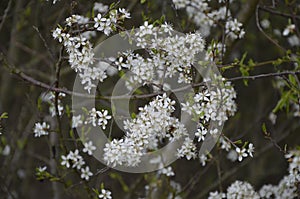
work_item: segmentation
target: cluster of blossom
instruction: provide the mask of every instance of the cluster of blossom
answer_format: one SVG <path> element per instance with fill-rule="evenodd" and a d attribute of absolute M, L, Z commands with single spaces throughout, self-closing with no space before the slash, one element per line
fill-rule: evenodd
<path fill-rule="evenodd" d="M 38 122 L 36 123 L 35 124 L 33 132 L 34 130 L 34 137 L 40 137 L 46 135 L 50 134 L 49 133 L 50 127 L 50 125 L 45 122 L 42 123 Z"/>
<path fill-rule="evenodd" d="M 245 32 L 242 28 L 242 23 L 238 22 L 237 19 L 232 19 L 234 20 L 230 20 L 226 22 L 225 29 L 225 33 L 228 34 L 228 37 L 234 40 L 235 39 L 239 38 L 240 39 L 244 37 L 245 33 Z"/>
<path fill-rule="evenodd" d="M 255 192 L 253 187 L 252 186 L 252 185 L 247 182 L 237 181 L 236 181 L 230 185 L 227 189 L 227 193 L 225 194 L 226 193 L 212 192 L 210 193 L 208 199 L 220 199 L 224 198 L 231 199 L 242 199 L 246 198 L 249 199 L 258 199 L 260 198 L 257 192 Z"/>
<path fill-rule="evenodd" d="M 255 149 L 252 143 L 250 143 L 247 145 L 248 147 L 247 149 L 245 145 L 241 148 L 235 145 L 233 145 L 235 148 L 235 150 L 229 150 L 231 147 L 232 146 L 228 144 L 230 143 L 226 141 L 221 136 L 221 144 L 222 142 L 221 148 L 224 149 L 229 152 L 227 156 L 227 158 L 234 162 L 234 161 L 239 160 L 237 161 L 242 161 L 242 159 L 248 157 L 248 156 L 253 157 L 254 149 Z"/>
<path fill-rule="evenodd" d="M 107 110 L 98 111 L 94 108 L 91 108 L 93 109 L 89 111 L 89 116 L 85 122 L 85 124 L 89 124 L 89 123 L 93 125 L 94 127 L 97 126 L 97 125 L 102 127 L 102 129 L 106 129 L 106 125 L 108 124 L 108 120 L 111 119 L 111 116 L 109 115 Z"/>
<path fill-rule="evenodd" d="M 88 111 L 86 116 L 85 117 L 82 115 L 73 116 L 72 119 L 72 128 L 76 128 L 84 124 L 90 124 L 95 127 L 98 126 L 102 127 L 103 130 L 106 129 L 107 123 L 108 125 L 108 120 L 110 120 L 112 116 L 108 115 L 108 111 L 106 110 L 99 111 L 94 108 L 92 108 L 92 109 Z M 84 119 L 85 118 L 87 119 Z"/>
<path fill-rule="evenodd" d="M 49 112 L 52 117 L 56 116 L 56 110 L 55 93 L 53 92 L 47 92 L 46 94 L 42 94 L 42 100 L 48 103 L 49 103 Z M 61 116 L 64 110 L 64 109 L 63 105 L 61 101 L 66 95 L 63 93 L 59 93 L 58 96 L 57 103 L 58 115 Z"/>
<path fill-rule="evenodd" d="M 289 166 L 288 170 L 289 174 L 283 177 L 283 178 L 279 183 L 277 186 L 273 185 L 265 185 L 260 189 L 259 193 L 263 199 L 264 198 L 268 199 L 270 198 L 281 199 L 296 198 L 298 195 L 298 189 L 297 185 L 299 184 L 300 180 L 300 151 L 298 150 L 290 150 L 285 156 L 288 162 L 289 162 Z"/>
<path fill-rule="evenodd" d="M 216 137 L 221 132 L 216 128 L 209 130 L 207 128 L 209 121 L 214 121 L 220 125 L 224 122 L 228 120 L 228 116 L 230 116 L 234 114 L 236 110 L 236 105 L 234 100 L 236 97 L 236 93 L 230 82 L 226 82 L 224 88 L 217 88 L 209 92 L 207 89 L 205 89 L 196 94 L 189 100 L 185 103 L 182 103 L 182 110 L 193 116 L 196 121 L 200 121 L 198 125 L 199 126 L 194 135 L 198 138 L 198 142 L 204 141 L 208 133 L 211 135 Z M 196 157 L 196 146 L 190 138 L 186 138 L 186 139 L 182 147 L 178 151 L 179 157 L 185 156 L 189 159 Z M 222 148 L 228 151 L 231 147 L 231 143 L 227 141 L 221 137 L 220 142 Z M 240 162 L 246 155 L 244 149 L 236 148 Z M 200 154 L 199 159 L 204 167 L 208 159 L 205 154 Z"/>
<path fill-rule="evenodd" d="M 222 20 L 226 20 L 225 29 L 225 33 L 232 39 L 242 38 L 245 33 L 242 28 L 242 24 L 232 17 L 230 10 L 226 8 L 226 5 L 223 5 L 224 1 L 221 0 L 218 2 L 222 5 L 217 9 L 212 9 L 209 5 L 210 0 L 173 0 L 176 9 L 181 9 L 185 8 L 188 15 L 194 22 L 199 28 L 200 32 L 205 35 L 209 35 L 212 28 L 219 24 Z"/>
<path fill-rule="evenodd" d="M 66 27 L 63 28 L 59 26 L 53 32 L 53 37 L 63 44 L 66 50 L 69 55 L 69 63 L 72 69 L 79 74 L 82 83 L 87 91 L 90 92 L 91 89 L 96 87 L 98 81 L 102 82 L 107 76 L 105 71 L 102 67 L 98 67 L 95 62 L 92 44 L 88 40 L 91 36 L 95 35 L 95 31 L 100 31 L 109 36 L 113 30 L 117 29 L 117 25 L 121 22 L 126 18 L 130 18 L 130 14 L 124 9 L 114 9 L 107 11 L 106 7 L 100 10 L 102 12 L 106 11 L 109 13 L 98 13 L 96 17 L 92 19 L 90 19 L 80 15 L 73 15 L 66 19 Z M 99 5 L 95 4 L 95 8 L 99 10 Z"/>
<path fill-rule="evenodd" d="M 247 182 L 237 181 L 228 187 L 227 192 L 228 193 L 210 192 L 208 199 L 218 199 L 222 198 L 233 199 L 239 198 L 260 199 L 286 199 L 295 198 L 298 196 L 297 191 L 298 190 L 297 186 L 300 181 L 300 150 L 293 150 L 288 152 L 285 156 L 289 163 L 289 169 L 288 167 L 289 174 L 283 177 L 283 178 L 278 185 L 270 185 L 270 184 L 262 186 L 258 192 L 255 192 L 252 186 Z"/>
<path fill-rule="evenodd" d="M 168 166 L 168 167 L 158 170 L 158 174 L 163 174 L 169 177 L 176 175 L 175 174 L 171 166 Z"/>
<path fill-rule="evenodd" d="M 77 149 L 73 152 L 74 151 L 70 151 L 65 157 L 65 155 L 61 155 L 61 160 L 62 158 L 61 164 L 67 168 L 70 168 L 72 165 L 72 168 L 75 168 L 81 172 L 81 178 L 87 180 L 89 180 L 90 177 L 94 175 L 93 174 L 90 170 L 89 166 L 83 167 L 85 164 L 85 162 L 83 158 L 79 153 L 79 150 Z M 88 142 L 84 143 L 84 147 L 82 151 L 85 153 L 87 153 L 90 155 L 92 155 L 93 151 L 97 149 L 96 148 L 91 141 Z"/>
<path fill-rule="evenodd" d="M 59 93 L 57 98 L 57 102 L 56 104 L 55 97 L 55 93 L 53 92 L 49 92 L 45 94 L 42 94 L 42 100 L 48 103 L 49 103 L 49 112 L 52 117 L 56 116 L 56 111 L 57 113 L 56 106 L 57 106 L 58 111 L 58 115 L 61 116 L 63 112 L 64 108 L 62 104 L 61 99 L 66 96 L 65 95 L 64 93 Z M 39 137 L 45 135 L 49 135 L 50 125 L 45 122 L 42 123 L 38 122 L 36 122 L 33 131 L 34 131 L 34 135 L 35 137 Z"/>
<path fill-rule="evenodd" d="M 119 70 L 124 69 L 129 69 L 134 75 L 130 77 L 128 83 L 129 89 L 131 84 L 135 83 L 144 84 L 149 83 L 154 83 L 155 79 L 164 78 L 172 78 L 177 73 L 179 73 L 178 82 L 191 83 L 191 67 L 195 60 L 195 55 L 203 51 L 205 42 L 199 33 L 193 33 L 182 35 L 175 34 L 172 26 L 166 23 L 157 27 L 147 21 L 145 21 L 143 25 L 138 28 L 130 37 L 135 41 L 137 46 L 147 49 L 149 54 L 148 58 L 144 58 L 140 55 L 130 51 L 121 53 L 120 57 L 114 63 L 119 66 Z"/>
<path fill-rule="evenodd" d="M 161 138 L 167 138 L 171 141 L 176 140 L 187 135 L 187 131 L 182 123 L 177 118 L 170 116 L 175 109 L 174 107 L 175 101 L 171 100 L 165 93 L 161 96 L 158 96 L 146 106 L 139 108 L 139 113 L 136 118 L 124 121 L 124 128 L 126 131 L 125 137 L 119 140 L 115 139 L 105 145 L 104 152 L 104 160 L 111 166 L 121 165 L 134 166 L 141 162 L 140 158 L 150 150 L 158 149 Z"/>
<path fill-rule="evenodd" d="M 215 88 L 210 91 L 206 89 L 200 92 L 193 96 L 194 97 L 185 103 L 182 103 L 182 110 L 187 112 L 188 114 L 192 115 L 195 120 L 201 120 L 204 124 L 211 120 L 217 122 L 220 126 L 224 122 L 228 120 L 228 116 L 232 116 L 236 111 L 236 105 L 234 100 L 236 97 L 236 93 L 230 82 L 226 81 L 223 88 Z M 201 125 L 199 131 L 207 132 L 207 129 L 203 128 L 205 127 Z"/>
<path fill-rule="evenodd" d="M 251 143 L 245 143 L 241 148 L 239 147 L 228 139 L 228 138 L 223 135 L 221 135 L 218 141 L 220 148 L 225 150 L 228 152 L 227 157 L 227 158 L 233 162 L 237 161 L 237 159 L 240 163 L 243 159 L 244 158 L 249 157 L 247 156 L 253 157 L 254 150 L 255 148 L 253 144 Z M 212 155 L 208 153 L 204 154 L 200 154 L 199 157 L 200 162 L 202 166 L 205 166 L 207 161 L 208 161 L 211 159 Z M 202 137 L 202 140 L 204 140 L 204 137 Z M 196 135 L 197 137 L 197 132 Z"/>

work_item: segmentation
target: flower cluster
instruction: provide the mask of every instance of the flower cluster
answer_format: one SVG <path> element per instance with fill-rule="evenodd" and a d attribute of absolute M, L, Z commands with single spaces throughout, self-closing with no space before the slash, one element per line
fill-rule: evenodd
<path fill-rule="evenodd" d="M 96 17 L 92 19 L 90 19 L 80 15 L 73 15 L 66 19 L 66 28 L 59 27 L 54 30 L 52 34 L 54 38 L 64 45 L 69 56 L 69 63 L 72 69 L 79 74 L 82 83 L 87 91 L 90 92 L 92 88 L 96 87 L 98 81 L 102 82 L 107 77 L 106 72 L 102 67 L 98 67 L 95 62 L 93 48 L 91 44 L 88 39 L 95 34 L 96 31 L 100 31 L 109 36 L 112 31 L 117 29 L 117 24 L 122 21 L 126 18 L 130 18 L 130 14 L 124 9 L 112 9 L 105 15 L 98 13 Z M 99 10 L 99 5 L 95 5 L 95 9 Z M 89 26 L 94 25 L 91 27 Z"/>
<path fill-rule="evenodd" d="M 234 20 L 227 21 L 225 26 L 226 30 L 225 28 L 225 33 L 229 35 L 228 36 L 232 39 L 236 39 L 238 38 L 240 39 L 244 37 L 245 32 L 242 28 L 242 23 L 238 22 L 237 19 L 232 19 Z"/>
<path fill-rule="evenodd" d="M 235 199 L 240 198 L 240 199 L 244 198 L 251 199 L 258 199 L 260 198 L 258 193 L 254 191 L 254 189 L 251 184 L 247 183 L 249 182 L 236 181 L 230 185 L 227 189 L 227 193 L 225 194 L 226 193 L 211 192 L 208 198 L 209 199 L 222 199 L 220 198 Z"/>
<path fill-rule="evenodd" d="M 92 124 L 94 127 L 97 126 L 97 125 L 102 127 L 102 129 L 105 129 L 107 124 L 108 124 L 108 120 L 111 119 L 111 116 L 109 115 L 107 110 L 97 111 L 95 108 L 91 108 L 93 109 L 89 111 L 89 115 L 86 121 L 85 120 L 85 124 Z"/>
<path fill-rule="evenodd" d="M 36 137 L 40 137 L 46 135 L 50 134 L 49 133 L 50 127 L 50 125 L 45 122 L 41 123 L 37 122 L 39 123 L 35 123 L 34 130 L 33 129 L 34 133 L 35 138 Z"/>
<path fill-rule="evenodd" d="M 177 149 L 177 156 L 180 157 L 186 157 L 187 160 L 189 160 L 196 157 L 197 153 L 196 155 L 197 150 L 196 152 L 196 147 L 194 143 L 193 144 L 193 140 L 188 137 L 187 137 L 183 143 L 180 149 Z"/>
<path fill-rule="evenodd" d="M 285 156 L 289 163 L 289 174 L 285 176 L 281 180 L 278 185 L 272 185 L 268 184 L 262 186 L 260 190 L 257 193 L 254 189 L 248 182 L 237 181 L 231 184 L 228 188 L 226 193 L 210 192 L 208 199 L 218 199 L 222 198 L 233 199 L 239 198 L 260 199 L 288 199 L 297 197 L 297 185 L 300 181 L 300 150 L 293 150 L 288 152 Z"/>
<path fill-rule="evenodd" d="M 58 110 L 58 115 L 61 116 L 64 110 L 64 108 L 61 100 L 66 96 L 64 93 L 59 93 L 57 97 L 57 105 L 56 104 L 55 92 L 47 92 L 46 94 L 42 94 L 42 100 L 48 103 L 49 105 L 49 112 L 52 117 L 56 116 L 57 113 L 56 113 Z M 57 106 L 57 109 L 56 111 L 56 107 Z"/>
<path fill-rule="evenodd" d="M 175 174 L 171 166 L 158 170 L 158 174 L 163 174 L 169 177 L 176 175 Z"/>
<path fill-rule="evenodd" d="M 156 27 L 145 20 L 144 24 L 134 31 L 130 37 L 136 42 L 136 45 L 142 48 L 146 48 L 149 55 L 146 59 L 140 55 L 132 52 L 123 52 L 115 62 L 115 64 L 119 66 L 119 70 L 124 69 L 129 69 L 134 74 L 128 81 L 128 87 L 134 83 L 144 84 L 151 83 L 156 83 L 155 80 L 165 78 L 170 78 L 174 77 L 176 73 L 179 73 L 178 82 L 191 83 L 191 68 L 195 60 L 195 55 L 203 51 L 205 43 L 200 33 L 193 33 L 182 35 L 175 34 L 172 26 L 166 23 Z"/>
<path fill-rule="evenodd" d="M 218 122 L 220 126 L 224 122 L 228 120 L 228 115 L 231 116 L 235 113 L 236 109 L 236 105 L 234 100 L 236 97 L 236 93 L 232 86 L 230 82 L 226 82 L 224 88 L 216 88 L 211 91 L 205 90 L 194 95 L 194 97 L 187 102 L 182 104 L 183 108 L 182 109 L 193 116 L 197 120 L 202 120 L 204 124 L 210 120 Z M 201 135 L 201 140 L 203 135 L 205 135 L 208 130 L 201 126 L 198 132 L 199 137 Z M 199 133 L 203 131 L 205 133 Z"/>
<path fill-rule="evenodd" d="M 139 108 L 140 113 L 133 119 L 124 121 L 124 128 L 126 131 L 125 137 L 119 140 L 115 139 L 105 145 L 104 152 L 104 159 L 108 164 L 112 166 L 121 165 L 133 166 L 137 165 L 140 161 L 140 159 L 147 151 L 159 148 L 159 143 L 161 139 L 166 138 L 170 140 L 176 140 L 188 134 L 184 126 L 178 119 L 171 116 L 172 112 L 175 110 L 174 106 L 175 102 L 169 98 L 165 94 L 161 96 L 158 96 L 146 106 Z"/>
<path fill-rule="evenodd" d="M 106 129 L 107 123 L 108 125 L 108 119 L 109 121 L 112 117 L 109 115 L 107 110 L 98 111 L 96 108 L 92 108 L 91 110 L 87 111 L 86 115 L 80 115 L 74 116 L 73 114 L 72 121 L 72 128 L 76 128 L 82 126 L 80 125 L 86 124 L 84 125 L 90 124 L 95 127 L 98 126 L 102 127 L 103 130 Z"/>
<path fill-rule="evenodd" d="M 211 28 L 215 27 L 222 21 L 226 20 L 225 29 L 226 27 L 226 34 L 232 39 L 242 38 L 246 32 L 241 28 L 242 24 L 232 17 L 230 10 L 224 5 L 224 1 L 220 0 L 219 2 L 221 6 L 217 9 L 213 9 L 209 4 L 210 1 L 206 0 L 173 0 L 176 9 L 186 9 L 188 15 L 194 22 L 199 28 L 200 32 L 205 35 L 209 35 Z"/>
<path fill-rule="evenodd" d="M 69 152 L 67 156 L 63 155 L 61 156 L 62 162 L 61 160 L 61 165 L 65 166 L 66 168 L 70 168 L 72 165 L 72 168 L 76 168 L 77 170 L 81 171 L 81 178 L 87 180 L 89 180 L 90 177 L 94 175 L 93 174 L 90 170 L 89 166 L 86 166 L 84 169 L 83 167 L 85 164 L 85 162 L 83 158 L 79 153 L 79 151 L 77 148 L 74 152 L 72 151 Z M 92 144 L 91 142 L 85 144 L 85 149 L 84 147 L 83 152 L 87 152 L 91 154 L 92 154 L 92 151 L 96 149 L 95 148 Z"/>
<path fill-rule="evenodd" d="M 300 151 L 298 150 L 290 150 L 285 156 L 289 162 L 289 166 L 288 170 L 289 174 L 283 177 L 283 178 L 276 187 L 276 185 L 265 185 L 260 189 L 259 193 L 262 199 L 263 198 L 269 199 L 270 198 L 281 199 L 296 198 L 298 194 L 297 193 L 298 188 L 297 185 L 300 181 Z"/>

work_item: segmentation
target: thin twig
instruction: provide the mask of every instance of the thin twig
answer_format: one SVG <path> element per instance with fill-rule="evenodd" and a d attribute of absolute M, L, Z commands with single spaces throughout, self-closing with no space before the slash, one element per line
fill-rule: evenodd
<path fill-rule="evenodd" d="M 3 14 L 2 19 L 0 25 L 0 32 L 1 30 L 2 29 L 7 17 L 9 11 L 11 6 L 12 0 L 9 0 L 8 4 L 4 12 L 4 16 Z"/>
<path fill-rule="evenodd" d="M 286 49 L 285 49 L 281 46 L 273 39 L 266 33 L 265 32 L 262 28 L 260 24 L 259 15 L 259 5 L 257 5 L 255 14 L 256 18 L 256 23 L 257 27 L 262 34 L 271 42 L 281 50 L 281 51 L 286 52 Z"/>
<path fill-rule="evenodd" d="M 159 91 L 155 93 L 146 94 L 138 95 L 133 95 L 111 96 L 95 96 L 87 94 L 74 92 L 69 90 L 65 88 L 57 88 L 44 83 L 37 80 L 27 75 L 21 71 L 15 68 L 10 68 L 10 72 L 18 76 L 22 79 L 26 81 L 31 83 L 36 86 L 47 89 L 51 91 L 64 93 L 70 95 L 87 98 L 91 98 L 109 100 L 130 99 L 142 99 L 154 97 L 165 93 L 165 91 Z M 227 78 L 226 81 L 233 81 L 247 79 L 253 80 L 258 79 L 270 77 L 281 76 L 292 74 L 290 75 L 300 74 L 300 71 L 285 71 L 281 72 L 269 73 L 264 74 L 248 76 L 241 76 L 237 77 Z M 199 82 L 201 83 L 196 83 L 178 88 L 177 89 L 173 89 L 172 92 L 176 93 L 177 92 L 181 92 L 192 87 L 194 88 L 197 87 L 201 86 L 205 86 L 208 82 Z"/>
<path fill-rule="evenodd" d="M 55 64 L 56 60 L 54 54 L 48 45 L 45 39 L 40 32 L 38 28 L 39 27 L 34 26 L 33 27 L 37 32 L 39 36 L 43 42 L 44 45 L 48 52 L 50 56 L 50 57 Z"/>
<path fill-rule="evenodd" d="M 292 74 L 290 75 L 300 74 L 300 71 L 285 71 L 281 72 L 269 73 L 256 75 L 248 76 L 244 76 L 229 78 L 226 80 L 233 81 L 245 79 L 249 79 L 253 80 L 263 78 L 279 76 L 282 76 Z"/>
<path fill-rule="evenodd" d="M 293 18 L 293 15 L 292 15 L 285 13 L 277 11 L 274 10 L 265 6 L 261 6 L 257 7 L 261 10 L 262 10 L 266 12 L 267 12 L 280 16 L 289 18 Z M 294 17 L 297 19 L 300 19 L 300 16 L 295 15 Z"/>

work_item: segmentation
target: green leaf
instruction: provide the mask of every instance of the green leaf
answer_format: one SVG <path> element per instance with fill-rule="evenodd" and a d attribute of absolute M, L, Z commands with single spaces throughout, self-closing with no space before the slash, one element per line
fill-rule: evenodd
<path fill-rule="evenodd" d="M 40 112 L 42 112 L 42 100 L 40 96 L 37 101 L 37 107 Z"/>
<path fill-rule="evenodd" d="M 143 4 L 147 1 L 145 0 L 140 0 L 140 3 Z"/>
<path fill-rule="evenodd" d="M 263 123 L 261 128 L 262 128 L 263 133 L 267 136 L 268 135 L 270 134 L 267 132 L 266 124 L 264 123 Z"/>
<path fill-rule="evenodd" d="M 8 118 L 8 114 L 9 113 L 5 112 L 1 114 L 0 119 L 7 119 Z"/>
<path fill-rule="evenodd" d="M 134 119 L 136 118 L 136 114 L 134 113 L 135 112 L 131 113 L 131 118 Z"/>
<path fill-rule="evenodd" d="M 276 106 L 273 110 L 272 112 L 276 113 L 278 111 L 284 109 L 282 108 L 286 106 L 287 110 L 289 107 L 289 100 L 291 93 L 291 91 L 286 91 L 288 92 L 283 92 L 283 93 L 280 100 L 278 102 Z"/>
<path fill-rule="evenodd" d="M 237 144 L 242 144 L 243 143 L 242 140 L 238 140 L 233 143 Z"/>

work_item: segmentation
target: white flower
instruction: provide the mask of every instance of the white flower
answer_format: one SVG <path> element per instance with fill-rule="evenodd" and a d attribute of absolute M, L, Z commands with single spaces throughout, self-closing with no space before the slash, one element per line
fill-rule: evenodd
<path fill-rule="evenodd" d="M 265 29 L 266 29 L 270 27 L 270 21 L 268 19 L 264 19 L 260 22 L 261 24 L 261 26 Z"/>
<path fill-rule="evenodd" d="M 108 111 L 106 110 L 98 111 L 94 108 L 91 108 L 93 109 L 89 111 L 89 116 L 85 122 L 87 125 L 87 123 L 91 123 L 94 126 L 102 126 L 102 129 L 105 129 L 107 124 L 108 124 L 108 120 L 112 118 L 110 117 L 112 116 L 108 115 Z"/>
<path fill-rule="evenodd" d="M 62 166 L 66 166 L 68 169 L 70 166 L 69 158 L 66 156 L 62 155 L 61 158 L 62 159 L 61 164 Z"/>
<path fill-rule="evenodd" d="M 93 175 L 93 174 L 90 170 L 88 166 L 87 165 L 85 169 L 83 168 L 81 168 L 81 178 L 87 180 L 88 181 L 91 175 L 92 177 Z"/>
<path fill-rule="evenodd" d="M 233 162 L 234 162 L 238 159 L 238 155 L 236 151 L 234 150 L 230 150 L 228 154 L 227 153 L 227 158 Z"/>
<path fill-rule="evenodd" d="M 106 5 L 105 5 L 102 3 L 95 2 L 93 9 L 96 11 L 101 12 L 99 13 L 104 13 L 108 11 L 109 7 Z"/>
<path fill-rule="evenodd" d="M 104 26 L 103 25 L 106 20 L 106 18 L 102 18 L 102 16 L 99 12 L 96 17 L 94 19 L 95 22 L 94 27 L 98 29 L 98 27 Z"/>
<path fill-rule="evenodd" d="M 202 154 L 199 156 L 200 161 L 203 167 L 204 166 L 206 165 L 207 157 L 206 155 Z"/>
<path fill-rule="evenodd" d="M 203 127 L 202 128 L 198 128 L 196 134 L 195 132 L 195 136 L 199 137 L 198 138 L 198 142 L 200 142 L 202 139 L 204 142 L 205 136 L 207 133 L 207 129 Z"/>
<path fill-rule="evenodd" d="M 48 166 L 42 166 L 44 167 L 39 167 L 37 168 L 37 172 L 42 172 L 46 171 L 47 167 Z"/>
<path fill-rule="evenodd" d="M 60 0 L 53 0 L 52 3 L 54 4 L 58 1 Z M 50 0 L 46 0 L 48 1 Z"/>
<path fill-rule="evenodd" d="M 7 156 L 9 155 L 11 151 L 11 147 L 9 145 L 5 145 L 5 146 L 2 152 L 2 155 Z"/>
<path fill-rule="evenodd" d="M 296 46 L 300 46 L 300 40 L 298 36 L 297 35 L 293 35 L 287 38 L 288 42 L 292 47 Z"/>
<path fill-rule="evenodd" d="M 111 117 L 112 116 L 108 115 L 108 111 L 106 110 L 103 111 L 103 109 L 101 113 L 100 111 L 98 112 L 97 113 L 99 118 L 98 120 L 98 124 L 100 127 L 101 125 L 103 129 L 105 129 L 109 119 L 111 119 Z"/>
<path fill-rule="evenodd" d="M 172 176 L 176 175 L 175 174 L 173 171 L 172 167 L 168 166 L 170 167 L 164 168 L 158 171 L 159 174 L 164 174 L 169 177 Z"/>
<path fill-rule="evenodd" d="M 63 36 L 64 32 L 63 34 L 61 28 L 57 28 L 53 31 L 52 35 L 54 39 L 59 39 L 57 40 L 61 43 L 63 39 Z"/>
<path fill-rule="evenodd" d="M 121 17 L 126 18 L 130 18 L 130 14 L 127 10 L 126 12 L 126 9 L 122 8 L 119 8 L 119 12 L 123 14 L 123 16 Z"/>
<path fill-rule="evenodd" d="M 229 151 L 231 149 L 231 145 L 230 142 L 227 141 L 222 137 L 221 136 L 219 141 L 221 144 L 221 149 L 226 149 L 224 150 Z"/>
<path fill-rule="evenodd" d="M 67 156 L 62 155 L 61 158 L 62 159 L 61 164 L 63 166 L 67 166 L 65 167 L 70 168 L 71 162 L 72 164 L 72 168 L 81 169 L 81 168 L 85 163 L 85 162 L 82 157 L 83 156 L 79 155 L 79 151 L 77 148 L 74 152 L 72 151 L 71 150 Z"/>
<path fill-rule="evenodd" d="M 291 33 L 293 33 L 296 27 L 295 24 L 291 24 L 287 26 L 284 30 L 282 34 L 284 35 L 282 36 L 287 36 Z"/>
<path fill-rule="evenodd" d="M 102 189 L 100 194 L 97 196 L 101 199 L 112 199 L 111 192 L 111 191 L 103 189 Z"/>
<path fill-rule="evenodd" d="M 253 154 L 251 153 L 253 153 L 255 148 L 254 147 L 252 143 L 249 143 L 247 153 L 248 151 L 248 153 L 252 158 L 253 156 Z"/>
<path fill-rule="evenodd" d="M 241 149 L 238 147 L 237 146 L 236 151 L 238 155 L 238 160 L 241 161 L 242 161 L 243 157 L 247 157 L 249 155 L 246 153 L 246 149 L 245 148 Z"/>
<path fill-rule="evenodd" d="M 76 116 L 73 116 L 72 119 L 72 128 L 76 128 L 81 125 L 83 124 L 83 122 L 81 118 L 83 117 L 80 115 Z"/>
<path fill-rule="evenodd" d="M 221 199 L 226 197 L 225 193 L 220 193 L 217 191 L 213 192 L 210 192 L 209 195 L 208 199 Z"/>
<path fill-rule="evenodd" d="M 268 119 L 270 120 L 273 125 L 276 123 L 277 115 L 275 113 L 271 112 L 269 115 Z"/>
<path fill-rule="evenodd" d="M 87 154 L 92 155 L 93 151 L 97 149 L 96 148 L 93 144 L 92 141 L 90 141 L 85 143 L 84 142 L 84 147 L 83 152 L 85 153 L 89 153 Z"/>
<path fill-rule="evenodd" d="M 34 129 L 35 137 L 39 137 L 44 135 L 48 135 L 48 132 L 50 128 L 50 125 L 45 122 L 41 123 L 36 123 Z"/>

